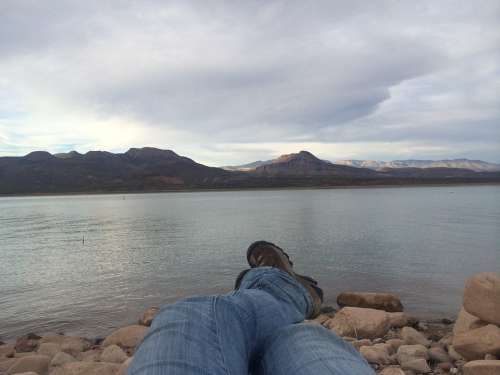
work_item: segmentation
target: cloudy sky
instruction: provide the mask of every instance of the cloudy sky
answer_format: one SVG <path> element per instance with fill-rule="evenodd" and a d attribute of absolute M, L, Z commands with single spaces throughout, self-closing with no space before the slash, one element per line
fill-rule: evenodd
<path fill-rule="evenodd" d="M 489 1 L 367 1 L 202 1 L 0 0 L 0 155 L 23 155 L 35 149 L 52 152 L 102 150 L 121 152 L 131 147 L 152 146 L 170 149 L 211 166 L 242 163 L 306 149 L 325 159 L 474 158 L 500 163 L 500 0 Z"/>

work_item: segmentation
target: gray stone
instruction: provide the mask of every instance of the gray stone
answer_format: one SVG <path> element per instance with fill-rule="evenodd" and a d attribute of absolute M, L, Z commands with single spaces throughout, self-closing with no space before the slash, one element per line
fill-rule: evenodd
<path fill-rule="evenodd" d="M 406 345 L 412 345 L 419 344 L 427 347 L 430 346 L 430 342 L 424 335 L 413 328 L 411 327 L 404 327 L 401 331 L 401 335 L 403 340 Z"/>

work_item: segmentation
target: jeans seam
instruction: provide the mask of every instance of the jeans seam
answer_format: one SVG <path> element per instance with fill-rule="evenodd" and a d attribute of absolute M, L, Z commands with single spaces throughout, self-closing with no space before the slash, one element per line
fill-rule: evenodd
<path fill-rule="evenodd" d="M 215 328 L 217 337 L 218 345 L 218 351 L 222 361 L 221 366 L 226 374 L 230 375 L 230 373 L 226 365 L 226 359 L 223 352 L 222 348 L 221 337 L 221 332 L 218 325 L 217 316 L 216 305 L 219 299 L 220 298 L 216 296 L 213 301 L 212 306 Z"/>

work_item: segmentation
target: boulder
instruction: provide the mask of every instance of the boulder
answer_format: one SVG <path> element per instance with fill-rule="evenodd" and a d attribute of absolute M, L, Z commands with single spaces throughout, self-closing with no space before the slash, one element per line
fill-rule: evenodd
<path fill-rule="evenodd" d="M 371 346 L 372 344 L 371 340 L 367 339 L 362 339 L 358 340 L 355 340 L 350 343 L 358 350 L 363 346 Z"/>
<path fill-rule="evenodd" d="M 107 346 L 101 354 L 100 358 L 101 362 L 117 363 L 121 364 L 122 363 L 128 359 L 128 357 L 124 351 L 118 346 L 113 344 L 114 345 Z"/>
<path fill-rule="evenodd" d="M 389 318 L 390 326 L 396 328 L 400 328 L 408 325 L 410 320 L 408 316 L 408 315 L 403 312 L 393 312 L 391 313 L 387 313 Z"/>
<path fill-rule="evenodd" d="M 78 353 L 88 350 L 91 346 L 89 341 L 83 338 L 79 337 L 65 337 L 65 338 L 62 342 L 61 347 L 61 351 L 63 351 L 72 355 L 76 355 Z"/>
<path fill-rule="evenodd" d="M 48 371 L 50 358 L 46 356 L 40 355 L 33 355 L 17 359 L 15 361 L 7 370 L 7 374 L 14 374 L 26 372 L 35 372 L 40 375 L 45 375 Z"/>
<path fill-rule="evenodd" d="M 36 351 L 36 350 L 38 346 L 38 341 L 41 337 L 33 333 L 30 333 L 17 339 L 16 343 L 15 344 L 15 351 L 19 353 L 31 352 Z"/>
<path fill-rule="evenodd" d="M 0 359 L 0 374 L 2 374 L 6 372 L 12 365 L 14 363 L 19 359 L 11 358 L 2 358 L 4 359 Z"/>
<path fill-rule="evenodd" d="M 428 373 L 432 372 L 431 368 L 428 366 L 427 361 L 423 358 L 416 358 L 403 363 L 401 366 L 403 370 L 410 370 L 415 372 L 419 374 Z"/>
<path fill-rule="evenodd" d="M 51 369 L 52 368 L 56 367 L 61 366 L 67 363 L 75 362 L 76 360 L 73 356 L 67 353 L 63 352 L 58 352 L 52 359 L 49 365 Z"/>
<path fill-rule="evenodd" d="M 500 374 L 500 360 L 477 360 L 471 361 L 466 363 L 463 368 L 464 375 L 496 375 Z"/>
<path fill-rule="evenodd" d="M 11 358 L 14 356 L 15 352 L 15 346 L 12 344 L 5 344 L 0 346 L 0 360 L 2 360 L 4 358 Z"/>
<path fill-rule="evenodd" d="M 52 335 L 46 335 L 44 336 L 39 340 L 39 344 L 48 343 L 55 343 L 61 345 L 63 341 L 68 337 L 63 335 L 57 334 L 50 334 Z"/>
<path fill-rule="evenodd" d="M 466 311 L 482 320 L 496 325 L 500 325 L 500 274 L 491 272 L 487 272 L 483 273 L 480 273 L 468 279 L 465 286 L 463 301 L 463 305 Z"/>
<path fill-rule="evenodd" d="M 487 354 L 484 356 L 484 360 L 497 360 L 500 359 L 496 356 L 491 354 Z"/>
<path fill-rule="evenodd" d="M 98 349 L 92 349 L 81 353 L 77 354 L 77 359 L 81 361 L 92 361 L 96 362 L 100 360 L 101 351 Z"/>
<path fill-rule="evenodd" d="M 380 375 L 405 375 L 405 372 L 399 367 L 385 367 L 380 373 Z"/>
<path fill-rule="evenodd" d="M 128 368 L 131 363 L 133 359 L 133 357 L 129 357 L 125 362 L 123 362 L 118 371 L 117 375 L 126 375 L 127 373 Z"/>
<path fill-rule="evenodd" d="M 483 359 L 486 354 L 500 355 L 500 328 L 490 323 L 489 325 L 471 330 L 454 336 L 453 341 L 453 348 L 466 359 L 469 360 Z"/>
<path fill-rule="evenodd" d="M 464 360 L 464 357 L 460 354 L 454 349 L 453 345 L 449 345 L 448 348 L 448 353 L 452 359 L 453 361 L 457 361 Z"/>
<path fill-rule="evenodd" d="M 328 323 L 328 328 L 334 331 L 340 336 L 349 336 L 359 338 L 367 338 L 371 339 L 384 336 L 390 328 L 389 319 L 386 312 L 379 310 L 367 308 L 349 307 L 343 307 Z"/>
<path fill-rule="evenodd" d="M 55 368 L 49 375 L 113 375 L 117 374 L 121 366 L 117 364 L 108 363 L 92 362 L 71 362 Z"/>
<path fill-rule="evenodd" d="M 18 373 L 15 375 L 39 375 L 36 373 L 31 371 L 29 372 Z"/>
<path fill-rule="evenodd" d="M 449 362 L 451 362 L 451 359 L 447 352 L 442 348 L 438 346 L 434 346 L 436 347 L 431 347 L 428 351 L 428 353 L 430 360 L 436 363 Z"/>
<path fill-rule="evenodd" d="M 430 346 L 430 342 L 424 335 L 413 328 L 411 327 L 404 327 L 401 331 L 401 336 L 403 340 L 406 345 L 412 345 L 419 344 L 427 347 Z"/>
<path fill-rule="evenodd" d="M 389 312 L 399 312 L 403 311 L 403 306 L 399 298 L 392 294 L 386 293 L 353 292 L 345 292 L 337 295 L 337 304 L 341 307 L 347 306 L 351 307 L 368 308 L 383 310 Z"/>
<path fill-rule="evenodd" d="M 429 358 L 427 348 L 422 345 L 419 344 L 415 345 L 403 345 L 398 348 L 397 353 L 397 358 L 398 362 L 402 365 L 404 363 L 417 358 L 422 358 L 426 360 Z"/>
<path fill-rule="evenodd" d="M 473 329 L 482 327 L 488 324 L 488 323 L 481 320 L 477 317 L 469 313 L 462 307 L 459 313 L 456 321 L 453 328 L 453 334 L 456 335 Z"/>
<path fill-rule="evenodd" d="M 132 325 L 125 327 L 121 328 L 114 332 L 106 338 L 103 342 L 102 346 L 105 347 L 111 345 L 116 345 L 127 348 L 132 348 L 137 346 L 142 340 L 145 335 L 148 328 L 144 326 L 138 325 Z"/>
<path fill-rule="evenodd" d="M 360 354 L 365 358 L 367 362 L 371 364 L 386 365 L 391 363 L 390 355 L 385 347 L 378 346 L 362 346 L 360 349 Z"/>
<path fill-rule="evenodd" d="M 141 316 L 138 321 L 139 325 L 150 326 L 153 320 L 160 310 L 159 307 L 157 307 L 153 306 L 153 307 L 148 308 Z"/>
<path fill-rule="evenodd" d="M 48 343 L 41 343 L 39 347 L 37 352 L 38 354 L 47 356 L 52 359 L 55 355 L 61 351 L 61 345 L 56 343 L 52 343 L 46 342 Z"/>
<path fill-rule="evenodd" d="M 397 351 L 400 346 L 404 344 L 403 340 L 399 339 L 395 338 L 397 339 L 390 339 L 385 342 L 391 346 L 395 352 L 396 351 Z"/>

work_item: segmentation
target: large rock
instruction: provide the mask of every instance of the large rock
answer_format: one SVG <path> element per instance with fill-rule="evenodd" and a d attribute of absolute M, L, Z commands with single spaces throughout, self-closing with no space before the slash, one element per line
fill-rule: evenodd
<path fill-rule="evenodd" d="M 39 347 L 37 352 L 38 354 L 47 356 L 52 359 L 55 355 L 61 351 L 61 345 L 56 343 L 53 343 L 47 342 L 45 343 L 41 343 Z"/>
<path fill-rule="evenodd" d="M 482 327 L 489 323 L 483 321 L 477 317 L 469 313 L 462 307 L 459 313 L 456 321 L 453 328 L 453 334 L 455 335 L 460 334 L 469 330 Z"/>
<path fill-rule="evenodd" d="M 353 292 L 345 292 L 337 295 L 337 304 L 341 307 L 348 306 L 352 307 L 369 308 L 383 310 L 389 312 L 399 312 L 403 311 L 403 306 L 399 298 L 392 294 L 386 293 Z"/>
<path fill-rule="evenodd" d="M 49 365 L 51 369 L 52 368 L 56 367 L 61 366 L 67 363 L 75 362 L 76 360 L 73 356 L 67 353 L 63 352 L 58 352 L 52 359 Z"/>
<path fill-rule="evenodd" d="M 463 302 L 464 308 L 471 314 L 484 321 L 498 325 L 500 325 L 500 274 L 490 272 L 492 273 L 480 273 L 468 279 L 465 286 Z"/>
<path fill-rule="evenodd" d="M 490 323 L 489 325 L 471 330 L 454 336 L 453 341 L 453 348 L 461 355 L 468 360 L 483 359 L 486 354 L 500 355 L 500 328 Z"/>
<path fill-rule="evenodd" d="M 15 352 L 15 348 L 13 344 L 3 344 L 5 345 L 0 345 L 0 360 L 2 360 L 4 358 L 10 358 L 14 356 Z"/>
<path fill-rule="evenodd" d="M 78 360 L 83 361 L 92 361 L 96 362 L 99 361 L 101 353 L 101 350 L 97 349 L 92 349 L 78 354 L 77 357 Z"/>
<path fill-rule="evenodd" d="M 417 358 L 403 363 L 401 366 L 403 370 L 408 370 L 413 371 L 419 374 L 429 373 L 433 371 L 431 369 L 428 365 L 426 360 L 422 358 Z"/>
<path fill-rule="evenodd" d="M 132 325 L 125 327 L 121 328 L 114 332 L 110 335 L 103 341 L 102 346 L 116 345 L 127 348 L 133 348 L 137 346 L 141 341 L 145 335 L 148 328 L 144 326 L 140 325 Z"/>
<path fill-rule="evenodd" d="M 139 319 L 139 325 L 150 326 L 153 320 L 160 310 L 159 307 L 154 306 L 149 308 L 143 313 Z"/>
<path fill-rule="evenodd" d="M 108 363 L 90 362 L 71 362 L 55 368 L 49 375 L 113 375 L 117 374 L 121 366 L 117 364 Z"/>
<path fill-rule="evenodd" d="M 427 348 L 422 345 L 419 344 L 415 345 L 403 345 L 398 348 L 397 353 L 397 358 L 398 362 L 402 365 L 404 363 L 418 358 L 422 358 L 426 360 L 429 358 Z"/>
<path fill-rule="evenodd" d="M 120 364 L 127 360 L 128 357 L 124 351 L 118 346 L 113 344 L 105 348 L 100 357 L 101 362 L 119 363 Z"/>
<path fill-rule="evenodd" d="M 41 337 L 33 333 L 30 333 L 17 339 L 16 343 L 15 344 L 15 348 L 16 352 L 20 353 L 31 352 L 36 351 L 36 350 L 38 346 L 38 342 Z"/>
<path fill-rule="evenodd" d="M 401 336 L 403 340 L 406 345 L 410 345 L 419 344 L 427 347 L 430 346 L 430 342 L 424 335 L 413 328 L 411 327 L 404 327 L 401 331 Z"/>
<path fill-rule="evenodd" d="M 474 360 L 476 361 L 471 361 L 465 364 L 463 368 L 464 375 L 500 375 L 500 360 Z"/>
<path fill-rule="evenodd" d="M 17 359 L 7 370 L 7 374 L 14 374 L 26 372 L 35 372 L 40 375 L 45 375 L 48 371 L 50 358 L 46 356 L 40 355 L 33 355 Z"/>
<path fill-rule="evenodd" d="M 386 347 L 380 346 L 362 346 L 360 349 L 360 354 L 365 358 L 368 363 L 382 365 L 386 365 L 391 363 L 390 355 Z"/>
<path fill-rule="evenodd" d="M 410 321 L 410 317 L 406 314 L 403 312 L 391 312 L 393 313 L 387 312 L 389 318 L 390 326 L 396 328 L 400 328 L 408 325 Z"/>
<path fill-rule="evenodd" d="M 399 367 L 385 367 L 380 373 L 380 375 L 405 375 L 405 372 Z"/>
<path fill-rule="evenodd" d="M 79 337 L 66 337 L 62 342 L 61 347 L 61 351 L 63 351 L 72 355 L 76 355 L 81 352 L 88 350 L 91 346 L 89 341 L 83 338 Z"/>
<path fill-rule="evenodd" d="M 338 311 L 332 319 L 327 322 L 328 328 L 334 331 L 340 336 L 346 336 L 360 338 L 374 338 L 383 337 L 390 328 L 389 319 L 386 312 L 379 310 L 367 308 L 349 307 L 345 307 Z"/>
<path fill-rule="evenodd" d="M 435 347 L 431 347 L 428 351 L 429 357 L 433 362 L 440 363 L 444 363 L 451 362 L 451 358 L 448 354 L 442 347 L 437 346 Z"/>

